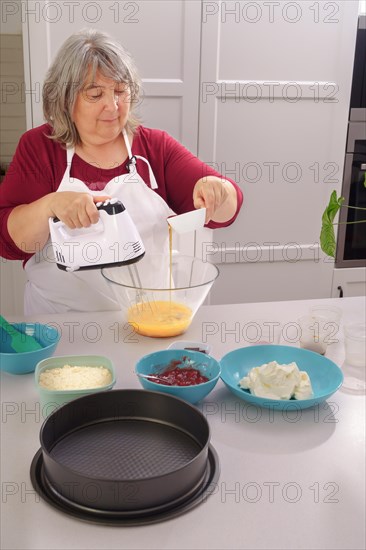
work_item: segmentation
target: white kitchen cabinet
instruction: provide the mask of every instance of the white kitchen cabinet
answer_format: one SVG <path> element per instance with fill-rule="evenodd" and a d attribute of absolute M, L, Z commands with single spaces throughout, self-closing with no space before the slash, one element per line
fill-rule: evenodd
<path fill-rule="evenodd" d="M 142 123 L 146 126 L 165 130 L 197 155 L 198 129 L 199 87 L 201 24 L 201 1 L 179 0 L 140 0 L 136 1 L 106 0 L 96 2 L 59 0 L 43 4 L 37 0 L 29 0 L 22 3 L 25 39 L 25 58 L 29 60 L 27 76 L 28 80 L 28 89 L 34 92 L 28 96 L 28 128 L 42 124 L 43 120 L 41 97 L 41 86 L 48 67 L 62 44 L 70 34 L 86 27 L 95 28 L 109 33 L 120 41 L 133 56 L 142 78 L 142 89 L 141 100 L 138 110 Z M 183 253 L 194 255 L 194 234 L 174 236 L 173 245 Z"/>
<path fill-rule="evenodd" d="M 337 297 L 342 296 L 347 297 L 358 296 L 362 296 L 366 295 L 366 268 L 358 267 L 360 268 L 348 268 L 334 269 L 332 287 L 332 297 Z"/>
<path fill-rule="evenodd" d="M 221 274 L 211 293 L 212 303 L 330 297 L 334 263 L 319 253 L 319 238 L 322 213 L 334 188 L 340 193 L 344 159 L 353 61 L 357 22 L 358 2 L 207 2 L 202 11 L 201 95 L 199 129 L 199 155 L 206 161 L 214 164 L 225 175 L 234 177 L 244 191 L 245 202 L 238 219 L 230 228 L 215 231 L 212 244 L 205 245 L 210 257 L 219 263 Z"/>
<path fill-rule="evenodd" d="M 167 131 L 193 151 L 197 152 L 198 119 L 199 57 L 201 30 L 201 9 L 200 2 L 183 0 L 148 0 L 128 1 L 105 0 L 97 2 L 60 0 L 42 3 L 37 0 L 22 1 L 23 19 L 23 31 L 27 36 L 25 43 L 25 58 L 29 59 L 27 78 L 30 102 L 28 113 L 28 127 L 33 127 L 43 123 L 42 106 L 40 99 L 41 87 L 48 67 L 63 42 L 71 34 L 83 28 L 95 28 L 109 33 L 120 41 L 133 56 L 143 80 L 143 103 L 140 107 L 142 122 L 146 125 L 163 129 Z"/>
<path fill-rule="evenodd" d="M 143 102 L 138 106 L 143 125 L 164 129 L 193 152 L 197 153 L 198 132 L 199 84 L 201 24 L 201 3 L 196 1 L 176 0 L 169 2 L 162 0 L 123 1 L 107 0 L 95 2 L 58 0 L 51 2 L 40 2 L 36 0 L 25 0 L 4 6 L 3 15 L 4 23 L 2 30 L 11 26 L 13 19 L 22 20 L 25 67 L 24 97 L 26 102 L 27 128 L 32 128 L 43 123 L 42 103 L 42 85 L 47 69 L 64 40 L 73 32 L 86 27 L 93 27 L 107 32 L 119 39 L 132 54 L 142 77 L 143 90 L 142 94 Z M 14 277 L 14 269 L 19 276 L 19 265 L 10 266 L 1 265 L 2 311 L 7 314 L 22 313 L 22 299 L 13 300 L 7 299 L 14 294 L 22 298 L 25 277 Z M 187 254 L 194 254 L 194 235 L 188 234 L 174 238 L 174 247 Z"/>
<path fill-rule="evenodd" d="M 12 315 L 23 315 L 24 311 L 23 304 L 23 299 L 24 287 L 26 280 L 25 272 L 24 272 L 21 261 L 10 261 L 0 257 L 0 312 L 3 316 Z"/>

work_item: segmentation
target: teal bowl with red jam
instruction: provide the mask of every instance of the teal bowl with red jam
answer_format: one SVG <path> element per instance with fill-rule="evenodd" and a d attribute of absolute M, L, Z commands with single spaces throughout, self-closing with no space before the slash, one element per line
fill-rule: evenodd
<path fill-rule="evenodd" d="M 166 393 L 182 399 L 192 404 L 196 404 L 203 399 L 213 390 L 219 379 L 221 371 L 219 362 L 211 356 L 201 352 L 182 349 L 166 349 L 143 356 L 137 363 L 135 367 L 135 372 L 143 388 L 148 390 Z M 145 378 L 145 376 L 158 376 L 159 380 L 155 381 L 151 378 Z"/>

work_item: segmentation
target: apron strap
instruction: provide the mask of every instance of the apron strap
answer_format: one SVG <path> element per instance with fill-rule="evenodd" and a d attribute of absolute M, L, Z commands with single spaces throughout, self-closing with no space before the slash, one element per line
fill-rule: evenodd
<path fill-rule="evenodd" d="M 75 149 L 76 148 L 72 147 L 66 149 L 67 157 L 67 162 L 66 173 L 69 175 L 72 162 L 72 159 L 74 155 Z"/>
<path fill-rule="evenodd" d="M 152 169 L 148 160 L 141 156 L 137 155 L 132 155 L 131 146 L 125 129 L 124 127 L 122 131 L 125 142 L 128 154 L 130 161 L 128 168 L 130 172 L 136 169 L 136 160 L 137 158 L 141 160 L 147 164 L 149 172 L 149 176 L 151 189 L 157 189 L 158 185 Z M 67 165 L 65 174 L 69 175 L 73 156 L 75 151 L 74 147 L 66 149 L 67 155 Z"/>
<path fill-rule="evenodd" d="M 149 176 L 151 189 L 157 189 L 158 187 L 158 185 L 152 169 L 148 160 L 145 158 L 141 156 L 137 155 L 135 155 L 135 157 L 143 161 L 147 164 L 149 171 Z"/>
<path fill-rule="evenodd" d="M 147 164 L 149 171 L 149 176 L 151 189 L 157 189 L 158 187 L 153 171 L 148 160 L 141 156 L 137 155 L 133 155 L 130 143 L 125 129 L 124 127 L 122 131 L 130 161 L 128 164 L 128 169 L 130 173 L 134 170 L 136 170 L 136 160 L 137 158 L 143 161 Z"/>
<path fill-rule="evenodd" d="M 74 147 L 71 147 L 66 149 L 67 158 L 66 161 L 66 168 L 64 173 L 63 178 L 60 185 L 65 177 L 69 180 L 72 181 L 73 178 L 71 178 L 70 173 L 72 161 L 74 155 L 75 149 Z"/>
<path fill-rule="evenodd" d="M 124 139 L 128 154 L 130 160 L 133 157 L 131 147 L 127 134 L 125 127 L 124 129 L 123 127 L 122 132 Z"/>

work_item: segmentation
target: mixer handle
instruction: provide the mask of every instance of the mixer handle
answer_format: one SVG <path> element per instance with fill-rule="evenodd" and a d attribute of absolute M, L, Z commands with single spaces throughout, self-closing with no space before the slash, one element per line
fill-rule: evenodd
<path fill-rule="evenodd" d="M 97 210 L 101 211 L 102 210 L 106 212 L 106 213 L 110 215 L 114 215 L 122 212 L 125 210 L 125 206 L 123 204 L 119 199 L 115 198 L 111 199 L 110 199 L 96 203 Z M 61 220 L 57 217 L 55 217 L 51 219 L 54 221 L 52 222 L 57 223 Z"/>
<path fill-rule="evenodd" d="M 78 228 L 72 229 L 68 227 L 65 223 L 61 221 L 57 218 L 53 218 L 52 221 L 54 224 L 55 229 L 59 231 L 64 239 L 68 239 L 78 237 L 85 237 L 91 234 L 98 234 L 104 231 L 104 225 L 100 217 L 98 222 L 87 227 Z"/>
<path fill-rule="evenodd" d="M 86 228 L 80 228 L 70 229 L 57 217 L 52 218 L 52 222 L 56 225 L 53 226 L 58 229 L 64 239 L 87 236 L 91 234 L 101 233 L 105 229 L 100 215 L 98 222 Z M 96 203 L 97 210 L 105 212 L 108 215 L 114 215 L 125 211 L 125 207 L 121 201 L 117 198 L 114 198 Z"/>

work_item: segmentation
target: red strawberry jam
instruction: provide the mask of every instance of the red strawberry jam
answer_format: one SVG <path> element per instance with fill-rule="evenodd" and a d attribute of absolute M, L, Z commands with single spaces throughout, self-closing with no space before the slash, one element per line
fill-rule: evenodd
<path fill-rule="evenodd" d="M 176 365 L 181 364 L 181 361 L 172 361 L 170 365 L 163 371 L 159 373 L 159 380 L 155 378 L 148 379 L 158 384 L 164 385 L 187 386 L 195 385 L 203 383 L 209 380 L 206 376 L 202 375 L 200 371 L 192 367 L 179 367 Z"/>

